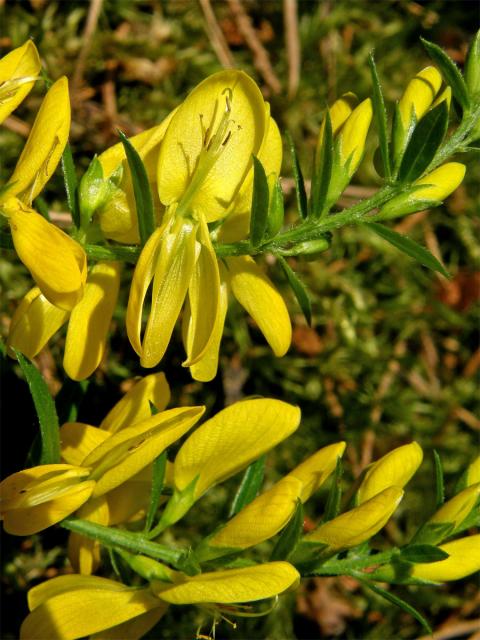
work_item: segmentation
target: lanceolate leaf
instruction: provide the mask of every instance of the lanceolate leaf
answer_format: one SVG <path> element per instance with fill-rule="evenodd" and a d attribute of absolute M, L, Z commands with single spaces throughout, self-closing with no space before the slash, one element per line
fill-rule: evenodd
<path fill-rule="evenodd" d="M 285 259 L 281 256 L 276 256 L 283 269 L 289 284 L 298 302 L 304 316 L 308 324 L 311 325 L 312 317 L 311 303 L 306 289 L 302 282 L 298 278 L 295 273 L 290 267 Z"/>
<path fill-rule="evenodd" d="M 284 218 L 284 209 L 283 194 L 280 182 L 275 176 L 275 182 L 270 191 L 270 197 L 268 213 L 267 228 L 267 234 L 268 238 L 274 237 L 280 230 L 283 224 Z"/>
<path fill-rule="evenodd" d="M 313 217 L 320 217 L 326 212 L 325 206 L 332 173 L 333 157 L 334 153 L 333 146 L 333 137 L 331 120 L 328 108 L 325 115 L 325 124 L 323 134 L 323 138 L 320 150 L 320 155 L 316 159 L 316 163 L 312 187 L 311 205 L 311 209 Z"/>
<path fill-rule="evenodd" d="M 436 493 L 436 503 L 437 509 L 443 504 L 445 499 L 444 484 L 444 480 L 443 467 L 440 456 L 436 450 L 433 450 L 434 462 L 435 467 Z"/>
<path fill-rule="evenodd" d="M 246 469 L 237 492 L 232 502 L 229 518 L 235 515 L 256 497 L 260 489 L 263 482 L 266 456 L 263 455 Z"/>
<path fill-rule="evenodd" d="M 399 180 L 403 182 L 412 182 L 421 176 L 430 164 L 443 140 L 447 129 L 448 121 L 448 108 L 445 99 L 436 107 L 427 113 L 419 122 L 414 131 L 403 156 L 399 171 Z"/>
<path fill-rule="evenodd" d="M 60 448 L 59 425 L 54 401 L 43 378 L 40 373 L 33 364 L 26 359 L 20 352 L 15 351 L 18 361 L 27 381 L 37 414 L 39 422 L 42 443 L 40 460 L 40 464 L 54 464 L 60 462 Z"/>
<path fill-rule="evenodd" d="M 401 550 L 400 559 L 410 563 L 429 563 L 443 560 L 449 557 L 449 554 L 435 546 L 427 544 L 413 544 L 415 545 L 410 545 Z"/>
<path fill-rule="evenodd" d="M 167 452 L 165 451 L 153 462 L 152 484 L 150 498 L 150 502 L 147 514 L 145 528 L 145 532 L 148 533 L 152 526 L 155 514 L 157 510 L 164 484 L 167 461 Z"/>
<path fill-rule="evenodd" d="M 260 161 L 254 155 L 253 160 L 254 173 L 250 231 L 250 242 L 254 248 L 258 247 L 262 242 L 266 228 L 268 215 L 269 197 L 268 184 L 264 168 Z"/>
<path fill-rule="evenodd" d="M 338 458 L 333 478 L 332 479 L 332 483 L 325 508 L 325 512 L 322 520 L 322 524 L 331 520 L 337 516 L 340 510 L 340 505 L 342 492 L 341 487 L 341 480 L 343 473 L 343 465 L 341 459 Z"/>
<path fill-rule="evenodd" d="M 464 110 L 468 109 L 470 102 L 468 92 L 465 82 L 459 70 L 453 61 L 446 53 L 446 52 L 437 45 L 422 38 L 420 38 L 425 48 L 432 59 L 438 66 L 444 77 L 447 84 L 451 86 L 453 94 Z"/>
<path fill-rule="evenodd" d="M 398 249 L 427 267 L 442 274 L 448 279 L 450 276 L 441 263 L 426 249 L 417 243 L 407 237 L 402 235 L 383 225 L 373 222 L 365 222 L 365 226 L 387 241 Z"/>
<path fill-rule="evenodd" d="M 299 500 L 298 500 L 296 509 L 277 541 L 270 557 L 270 561 L 274 561 L 287 560 L 290 555 L 295 549 L 299 540 L 303 530 L 304 516 L 303 503 Z"/>
<path fill-rule="evenodd" d="M 387 115 L 382 90 L 378 76 L 373 54 L 371 52 L 368 59 L 371 74 L 373 89 L 373 108 L 377 125 L 379 140 L 380 151 L 383 165 L 384 177 L 388 180 L 391 176 L 391 172 L 389 151 L 387 129 Z"/>
<path fill-rule="evenodd" d="M 67 197 L 68 206 L 71 213 L 74 224 L 77 228 L 80 226 L 80 215 L 78 201 L 78 184 L 71 148 L 67 141 L 62 157 L 62 165 L 64 177 L 64 181 Z"/>
<path fill-rule="evenodd" d="M 287 133 L 287 138 L 290 149 L 292 160 L 292 164 L 295 183 L 297 202 L 298 209 L 302 218 L 306 218 L 308 213 L 307 208 L 307 199 L 303 175 L 301 169 L 298 159 L 293 141 L 288 131 Z"/>
<path fill-rule="evenodd" d="M 155 220 L 152 195 L 145 166 L 136 150 L 123 133 L 119 130 L 119 136 L 124 147 L 132 178 L 140 238 L 143 246 L 155 229 Z"/>

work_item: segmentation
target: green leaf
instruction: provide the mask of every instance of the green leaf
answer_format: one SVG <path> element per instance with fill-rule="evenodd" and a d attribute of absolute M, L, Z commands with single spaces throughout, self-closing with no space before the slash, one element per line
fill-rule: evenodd
<path fill-rule="evenodd" d="M 150 501 L 146 518 L 145 528 L 145 532 L 148 533 L 152 526 L 164 485 L 165 476 L 167 461 L 167 452 L 165 451 L 157 457 L 153 464 L 152 480 L 152 484 L 150 496 Z"/>
<path fill-rule="evenodd" d="M 444 484 L 444 479 L 443 466 L 438 452 L 434 448 L 433 452 L 435 471 L 436 502 L 437 509 L 443 504 L 445 499 Z"/>
<path fill-rule="evenodd" d="M 439 105 L 430 111 L 423 117 L 415 128 L 403 155 L 399 171 L 399 181 L 410 183 L 420 177 L 428 167 L 433 159 L 445 136 L 448 124 L 448 109 L 446 101 L 444 99 Z"/>
<path fill-rule="evenodd" d="M 373 584 L 364 578 L 359 572 L 355 572 L 355 576 L 364 586 L 372 591 L 379 596 L 391 603 L 397 606 L 417 620 L 424 628 L 429 635 L 432 635 L 432 630 L 428 622 L 420 612 L 419 612 L 411 605 L 392 593 L 378 586 Z"/>
<path fill-rule="evenodd" d="M 279 180 L 272 175 L 268 180 L 275 178 L 275 181 L 271 190 L 268 210 L 267 229 L 267 237 L 271 238 L 277 235 L 283 225 L 284 219 L 284 205 L 282 188 Z"/>
<path fill-rule="evenodd" d="M 412 539 L 411 543 L 416 545 L 423 544 L 433 545 L 441 542 L 453 532 L 454 528 L 454 523 L 441 523 L 435 522 L 431 523 L 427 522 L 419 528 L 419 529 Z"/>
<path fill-rule="evenodd" d="M 391 176 L 391 171 L 389 149 L 387 130 L 387 116 L 383 94 L 376 67 L 374 59 L 373 52 L 369 54 L 368 62 L 370 69 L 373 88 L 373 93 L 372 98 L 373 104 L 373 108 L 377 125 L 380 150 L 382 160 L 384 177 L 388 180 Z"/>
<path fill-rule="evenodd" d="M 138 153 L 123 132 L 119 131 L 119 136 L 124 147 L 131 174 L 134 193 L 141 245 L 144 245 L 155 229 L 155 219 L 152 195 L 145 167 Z"/>
<path fill-rule="evenodd" d="M 307 204 L 307 199 L 303 175 L 301 169 L 292 138 L 289 132 L 287 132 L 287 141 L 291 152 L 293 173 L 294 177 L 298 209 L 301 217 L 305 219 L 308 213 Z"/>
<path fill-rule="evenodd" d="M 450 278 L 450 276 L 441 263 L 426 249 L 417 243 L 407 237 L 402 235 L 383 225 L 373 222 L 364 222 L 365 226 L 387 241 L 398 249 L 425 266 L 444 275 L 446 278 Z"/>
<path fill-rule="evenodd" d="M 458 68 L 446 52 L 437 45 L 421 37 L 420 39 L 431 58 L 438 66 L 447 84 L 451 86 L 453 95 L 465 111 L 470 107 L 470 102 L 467 88 L 464 80 Z"/>
<path fill-rule="evenodd" d="M 47 203 L 46 202 L 41 196 L 36 196 L 38 197 L 34 200 L 33 205 L 36 211 L 42 215 L 47 221 L 50 221 L 50 217 Z"/>
<path fill-rule="evenodd" d="M 40 464 L 57 464 L 60 460 L 60 447 L 59 426 L 57 414 L 54 401 L 43 378 L 40 373 L 33 364 L 29 361 L 18 351 L 14 350 L 16 356 L 27 381 L 34 404 L 39 422 L 42 444 L 40 460 Z"/>
<path fill-rule="evenodd" d="M 269 204 L 269 193 L 267 179 L 263 166 L 257 158 L 253 155 L 253 164 L 254 172 L 252 202 L 250 225 L 250 242 L 255 249 L 260 245 L 264 237 L 267 223 Z"/>
<path fill-rule="evenodd" d="M 310 299 L 305 287 L 291 268 L 283 256 L 277 255 L 277 258 L 287 278 L 289 284 L 295 296 L 305 318 L 309 326 L 311 326 L 312 318 L 312 312 Z"/>
<path fill-rule="evenodd" d="M 435 546 L 427 544 L 413 544 L 415 545 L 410 545 L 401 550 L 400 557 L 401 560 L 411 563 L 430 563 L 443 560 L 449 557 L 449 554 Z"/>
<path fill-rule="evenodd" d="M 78 228 L 80 227 L 80 213 L 78 201 L 78 183 L 70 144 L 67 141 L 62 157 L 62 166 L 64 178 L 64 183 L 67 197 L 67 201 L 74 225 Z"/>
<path fill-rule="evenodd" d="M 286 526 L 283 530 L 275 545 L 271 554 L 270 561 L 287 560 L 290 555 L 295 549 L 303 531 L 304 517 L 303 503 L 298 499 L 295 511 Z"/>
<path fill-rule="evenodd" d="M 263 482 L 266 456 L 263 455 L 246 469 L 238 489 L 232 503 L 228 517 L 230 518 L 236 514 L 253 500 L 257 495 Z"/>
<path fill-rule="evenodd" d="M 471 98 L 476 98 L 480 92 L 480 29 L 473 39 L 469 48 L 465 64 L 465 69 L 464 73 L 466 85 Z"/>
<path fill-rule="evenodd" d="M 311 210 L 313 218 L 321 218 L 326 212 L 327 196 L 332 174 L 334 152 L 332 126 L 331 122 L 330 113 L 327 107 L 325 118 L 325 124 L 319 157 L 315 159 L 315 168 L 312 185 L 311 206 Z"/>
<path fill-rule="evenodd" d="M 341 458 L 338 457 L 335 470 L 332 480 L 332 483 L 325 508 L 325 512 L 322 520 L 322 524 L 331 520 L 337 516 L 340 512 L 341 496 L 342 496 L 341 481 L 343 473 L 343 464 Z"/>

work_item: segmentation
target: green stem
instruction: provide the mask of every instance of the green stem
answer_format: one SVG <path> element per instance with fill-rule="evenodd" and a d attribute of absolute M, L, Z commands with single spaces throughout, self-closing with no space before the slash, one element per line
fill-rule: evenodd
<path fill-rule="evenodd" d="M 317 567 L 314 567 L 309 573 L 309 575 L 345 575 L 352 571 L 359 570 L 387 563 L 400 553 L 399 549 L 395 548 L 391 550 L 364 557 L 351 558 L 347 558 L 343 560 L 330 560 Z"/>
<path fill-rule="evenodd" d="M 115 246 L 115 247 L 86 244 L 84 248 L 88 258 L 94 260 L 104 260 L 121 261 L 136 264 L 141 252 L 141 247 L 135 246 Z"/>

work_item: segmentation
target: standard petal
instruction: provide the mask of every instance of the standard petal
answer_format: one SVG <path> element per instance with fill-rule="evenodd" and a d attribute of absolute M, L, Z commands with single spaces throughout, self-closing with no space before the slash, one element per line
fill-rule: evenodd
<path fill-rule="evenodd" d="M 448 501 L 444 503 L 440 509 L 429 519 L 428 523 L 453 523 L 456 529 L 470 513 L 478 501 L 480 494 L 480 482 L 465 489 Z"/>
<path fill-rule="evenodd" d="M 85 575 L 90 575 L 98 568 L 100 561 L 101 543 L 97 540 L 72 532 L 69 537 L 68 544 L 68 556 L 74 570 L 79 573 Z M 109 525 L 109 511 L 108 504 L 104 497 L 90 500 L 77 511 L 76 516 L 79 518 L 103 525 Z"/>
<path fill-rule="evenodd" d="M 111 490 L 104 496 L 108 504 L 109 512 L 109 525 L 112 526 L 125 523 L 136 520 L 145 515 L 146 510 L 149 506 L 152 482 L 152 467 L 150 465 L 116 488 Z"/>
<path fill-rule="evenodd" d="M 198 182 L 189 200 L 189 206 L 193 213 L 203 213 L 209 222 L 219 219 L 224 214 L 237 192 L 251 167 L 252 155 L 257 155 L 265 134 L 266 123 L 265 104 L 259 89 L 253 80 L 242 71 L 226 70 L 212 75 L 197 86 L 177 110 L 166 132 L 160 151 L 158 167 L 158 184 L 160 199 L 166 206 L 180 201 L 194 179 Z M 199 158 L 209 152 L 207 148 L 225 116 L 229 122 L 219 143 L 218 153 L 209 169 L 200 177 L 197 169 L 202 169 Z"/>
<path fill-rule="evenodd" d="M 206 573 L 191 577 L 185 576 L 183 582 L 169 586 L 156 582 L 152 586 L 158 597 L 172 604 L 222 603 L 227 604 L 250 602 L 273 597 L 296 585 L 299 581 L 300 576 L 297 570 L 287 562 L 271 562 L 250 567 Z"/>
<path fill-rule="evenodd" d="M 33 42 L 29 40 L 23 45 L 15 49 L 9 53 L 0 60 L 0 124 L 4 121 L 6 117 L 12 113 L 28 94 L 32 88 L 41 70 L 41 64 L 38 52 Z"/>
<path fill-rule="evenodd" d="M 67 77 L 62 77 L 54 83 L 47 93 L 39 110 L 33 126 L 9 183 L 14 183 L 8 194 L 17 195 L 20 199 L 29 204 L 39 194 L 54 172 L 61 157 L 68 139 L 70 124 L 70 104 Z"/>
<path fill-rule="evenodd" d="M 297 407 L 277 400 L 267 399 L 252 399 L 235 403 L 217 414 L 198 428 L 186 441 L 178 452 L 174 465 L 174 481 L 176 489 L 180 491 L 186 488 L 198 475 L 198 481 L 195 487 L 195 496 L 199 497 L 211 486 L 233 475 L 293 433 L 300 424 L 300 411 Z"/>
<path fill-rule="evenodd" d="M 414 115 L 417 122 L 421 119 L 431 105 L 441 86 L 442 82 L 442 76 L 435 67 L 429 66 L 420 71 L 409 83 L 402 97 L 399 102 L 399 110 L 404 130 L 408 130 Z"/>
<path fill-rule="evenodd" d="M 162 358 L 168 345 L 187 293 L 190 283 L 197 255 L 196 227 L 194 223 L 179 219 L 162 239 L 161 247 L 157 262 L 153 281 L 151 309 L 145 330 L 141 354 L 141 366 L 148 368 L 157 365 Z"/>
<path fill-rule="evenodd" d="M 102 361 L 105 351 L 107 335 L 118 296 L 120 282 L 121 264 L 116 262 L 98 262 L 92 269 L 88 277 L 83 297 L 72 311 L 68 326 L 63 363 L 66 372 L 70 378 L 78 381 L 89 377 Z"/>
<path fill-rule="evenodd" d="M 170 389 L 164 373 L 160 372 L 145 376 L 135 383 L 132 387 L 111 410 L 100 424 L 100 428 L 115 433 L 125 427 L 131 426 L 151 416 L 151 408 L 150 403 L 152 403 L 158 412 L 162 412 L 166 407 L 170 400 Z"/>
<path fill-rule="evenodd" d="M 277 357 L 284 356 L 290 346 L 292 332 L 290 319 L 287 308 L 283 299 L 267 276 L 249 255 L 227 259 L 230 286 L 235 297 L 253 318 Z"/>
<path fill-rule="evenodd" d="M 211 242 L 207 224 L 202 217 L 199 230 L 200 250 L 192 275 L 188 291 L 190 315 L 188 331 L 187 348 L 187 359 L 181 366 L 189 367 L 201 360 L 213 339 L 216 322 L 219 314 L 220 280 L 219 269 L 216 255 Z"/>
<path fill-rule="evenodd" d="M 65 310 L 71 310 L 79 301 L 82 297 L 87 274 L 87 262 L 85 253 L 82 247 L 65 233 L 34 211 L 17 202 L 19 206 L 13 205 L 9 218 L 15 249 L 20 259 L 29 270 L 40 289 L 49 302 Z"/>
<path fill-rule="evenodd" d="M 60 429 L 61 453 L 62 459 L 69 464 L 74 465 L 81 465 L 87 456 L 98 446 L 111 436 L 110 434 L 96 427 L 82 423 L 72 422 L 63 424 Z"/>
<path fill-rule="evenodd" d="M 440 546 L 439 548 L 449 554 L 448 558 L 437 562 L 417 564 L 413 566 L 412 576 L 418 578 L 435 582 L 442 582 L 461 579 L 480 570 L 480 534 L 478 534 L 458 539 Z"/>
<path fill-rule="evenodd" d="M 169 605 L 165 603 L 161 603 L 157 607 L 121 624 L 90 636 L 90 640 L 139 640 L 144 637 L 146 633 L 154 627 L 167 611 Z"/>
<path fill-rule="evenodd" d="M 31 359 L 46 345 L 49 340 L 68 319 L 69 312 L 53 305 L 45 298 L 38 287 L 34 287 L 26 294 L 17 308 L 11 321 L 7 342 L 7 346 L 16 349 Z"/>

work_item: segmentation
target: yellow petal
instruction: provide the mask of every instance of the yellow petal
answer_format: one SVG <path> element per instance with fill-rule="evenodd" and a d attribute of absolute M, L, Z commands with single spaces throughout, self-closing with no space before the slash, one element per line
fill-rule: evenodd
<path fill-rule="evenodd" d="M 389 487 L 361 505 L 340 515 L 323 525 L 304 538 L 308 542 L 319 542 L 327 544 L 333 550 L 337 550 L 355 546 L 367 540 L 381 530 L 396 509 L 403 496 L 403 491 L 397 487 Z"/>
<path fill-rule="evenodd" d="M 300 424 L 300 409 L 291 405 L 277 400 L 267 399 L 253 399 L 238 402 L 220 412 L 202 425 L 188 438 L 179 451 L 175 460 L 174 471 L 174 480 L 177 491 L 184 489 L 199 475 L 195 490 L 195 497 L 200 496 L 211 486 L 233 475 L 293 433 Z"/>
<path fill-rule="evenodd" d="M 302 486 L 300 498 L 303 503 L 323 484 L 334 470 L 335 470 L 338 458 L 342 457 L 346 446 L 346 442 L 341 442 L 324 447 L 308 458 L 289 473 L 285 478 L 296 478 L 301 482 Z"/>
<path fill-rule="evenodd" d="M 356 95 L 351 92 L 347 92 L 337 99 L 329 109 L 332 131 L 332 135 L 335 136 L 336 134 L 347 120 L 355 107 L 357 106 L 358 102 Z M 323 120 L 319 133 L 317 145 L 317 159 L 318 159 L 321 146 L 323 142 L 323 138 L 325 126 L 325 120 Z"/>
<path fill-rule="evenodd" d="M 351 177 L 356 170 L 363 156 L 367 134 L 369 129 L 373 114 L 372 103 L 369 98 L 359 104 L 351 114 L 342 128 L 339 135 L 341 163 L 346 164 L 350 158 L 350 163 L 348 167 L 348 173 Z"/>
<path fill-rule="evenodd" d="M 162 243 L 162 235 L 164 231 L 164 227 L 159 227 L 152 234 L 143 248 L 135 269 L 130 289 L 126 320 L 126 324 L 127 332 L 131 345 L 139 356 L 142 352 L 141 333 L 142 313 L 145 297 L 153 279 Z"/>
<path fill-rule="evenodd" d="M 404 130 L 408 130 L 410 125 L 413 114 L 415 114 L 416 121 L 420 120 L 429 108 L 438 92 L 442 83 L 442 77 L 435 67 L 429 66 L 422 70 L 411 80 L 399 102 L 400 114 Z"/>
<path fill-rule="evenodd" d="M 428 199 L 435 200 L 442 200 L 453 192 L 463 180 L 466 170 L 466 166 L 460 163 L 454 162 L 450 162 L 439 167 L 427 175 L 415 182 L 415 185 L 430 185 L 422 189 L 418 189 L 412 194 L 411 198 L 418 200 Z"/>
<path fill-rule="evenodd" d="M 273 562 L 250 567 L 206 573 L 191 577 L 185 576 L 183 582 L 169 586 L 156 582 L 152 586 L 159 598 L 173 604 L 234 603 L 250 602 L 273 597 L 296 585 L 300 578 L 299 574 L 293 566 L 286 562 Z"/>
<path fill-rule="evenodd" d="M 198 420 L 204 412 L 204 407 L 189 407 L 169 410 L 138 423 L 134 427 L 125 428 L 113 435 L 90 454 L 85 461 L 85 465 L 93 467 L 91 477 L 98 480 L 94 491 L 94 497 L 104 494 L 131 478 L 141 470 L 147 466 L 170 445 L 187 432 Z"/>
<path fill-rule="evenodd" d="M 295 510 L 298 498 L 300 497 L 302 486 L 301 482 L 295 478 L 287 477 L 276 483 L 273 487 L 256 498 L 231 519 L 225 526 L 208 541 L 209 546 L 215 546 L 243 549 L 256 545 L 276 535 L 288 522 Z"/>
<path fill-rule="evenodd" d="M 467 469 L 466 476 L 466 485 L 469 486 L 476 484 L 480 482 L 480 456 L 478 456 L 475 461 L 471 463 Z"/>
<path fill-rule="evenodd" d="M 122 524 L 139 519 L 144 516 L 149 505 L 152 482 L 151 465 L 140 472 L 116 488 L 110 491 L 104 496 L 108 504 L 109 512 L 109 525 L 113 526 L 118 524 Z M 149 471 L 149 477 L 146 477 L 145 471 Z"/>
<path fill-rule="evenodd" d="M 231 289 L 235 297 L 253 318 L 277 357 L 283 356 L 291 345 L 291 323 L 287 308 L 283 299 L 270 280 L 263 271 L 250 256 L 242 256 L 227 259 Z"/>
<path fill-rule="evenodd" d="M 442 507 L 429 519 L 428 523 L 451 523 L 458 527 L 470 513 L 475 506 L 480 495 L 480 483 L 477 484 L 470 486 L 462 491 L 453 498 L 442 505 Z"/>
<path fill-rule="evenodd" d="M 447 106 L 448 111 L 450 108 L 452 95 L 452 91 L 450 86 L 447 86 L 437 97 L 433 103 L 432 102 L 431 109 L 432 109 L 439 105 L 441 102 L 445 101 Z"/>
<path fill-rule="evenodd" d="M 420 579 L 438 582 L 442 582 L 461 579 L 480 570 L 480 534 L 478 534 L 458 539 L 440 546 L 439 548 L 449 554 L 448 558 L 437 562 L 417 564 L 413 566 L 412 576 Z"/>
<path fill-rule="evenodd" d="M 220 282 L 219 299 L 219 304 L 211 339 L 201 359 L 195 363 L 191 365 L 190 370 L 193 379 L 203 382 L 211 381 L 217 375 L 220 344 L 223 334 L 224 326 L 228 305 L 228 290 L 226 282 L 222 279 Z M 190 316 L 186 309 L 184 313 L 184 325 L 186 328 L 184 338 L 184 343 L 188 345 L 190 339 Z M 224 268 L 220 265 L 221 270 Z"/>
<path fill-rule="evenodd" d="M 390 486 L 396 486 L 402 488 L 406 485 L 415 473 L 422 462 L 423 454 L 421 447 L 415 442 L 396 448 L 369 466 L 366 474 L 358 490 L 357 496 L 359 505 L 368 500 Z"/>
<path fill-rule="evenodd" d="M 60 640 L 75 640 L 110 628 L 132 619 L 160 606 L 161 602 L 151 594 L 150 589 L 139 589 L 126 587 L 122 584 L 120 590 L 113 581 L 109 581 L 113 586 L 109 588 L 105 585 L 95 586 L 80 586 L 69 591 L 65 591 L 51 597 L 34 609 L 23 622 L 19 636 L 23 640 L 45 640 L 46 638 Z M 70 576 L 77 579 L 83 576 Z"/>
<path fill-rule="evenodd" d="M 144 637 L 146 633 L 154 627 L 167 611 L 168 607 L 167 603 L 160 603 L 159 606 L 149 611 L 119 625 L 91 635 L 89 640 L 126 640 L 139 640 Z"/>
<path fill-rule="evenodd" d="M 71 310 L 82 297 L 87 274 L 87 265 L 85 252 L 82 247 L 65 233 L 34 211 L 22 205 L 22 208 L 15 206 L 9 218 L 15 249 L 20 259 L 29 270 L 41 291 L 49 302 L 65 310 Z"/>
<path fill-rule="evenodd" d="M 94 576 L 71 575 L 62 575 L 43 582 L 35 586 L 28 591 L 28 607 L 31 612 L 52 598 L 63 593 L 68 593 L 77 590 L 104 590 L 113 592 L 118 591 L 122 592 L 129 589 L 124 584 L 105 578 Z"/>
<path fill-rule="evenodd" d="M 151 416 L 151 412 L 150 403 L 152 403 L 158 412 L 162 412 L 166 407 L 170 400 L 170 389 L 163 371 L 145 376 L 135 383 L 132 387 L 111 410 L 100 424 L 100 428 L 115 433 L 125 427 L 132 426 L 136 423 L 145 419 Z"/>
<path fill-rule="evenodd" d="M 92 269 L 88 277 L 83 297 L 72 311 L 68 326 L 63 363 L 66 372 L 70 378 L 78 381 L 89 377 L 102 361 L 105 351 L 107 335 L 117 300 L 120 283 L 121 264 L 114 262 L 98 262 Z"/>
<path fill-rule="evenodd" d="M 10 115 L 25 98 L 32 88 L 41 70 L 41 64 L 37 49 L 32 41 L 28 40 L 26 43 L 10 52 L 0 60 L 0 125 L 8 115 Z"/>
<path fill-rule="evenodd" d="M 11 321 L 7 342 L 7 346 L 18 350 L 26 356 L 31 359 L 46 345 L 49 340 L 67 320 L 69 316 L 69 312 L 53 305 L 44 297 L 38 287 L 34 287 L 26 294 L 17 308 Z"/>
<path fill-rule="evenodd" d="M 197 248 L 195 223 L 179 219 L 162 239 L 160 252 L 158 256 L 153 282 L 151 308 L 144 335 L 140 361 L 142 366 L 148 368 L 157 365 L 162 358 L 169 343 L 176 322 L 180 313 L 191 279 L 195 264 Z"/>
<path fill-rule="evenodd" d="M 72 465 L 81 465 L 87 456 L 98 446 L 103 442 L 110 437 L 110 434 L 98 428 L 82 423 L 72 423 L 64 423 L 60 429 L 61 455 L 63 460 Z"/>
<path fill-rule="evenodd" d="M 196 214 L 203 213 L 209 223 L 222 217 L 239 189 L 251 166 L 252 154 L 257 155 L 264 137 L 266 125 L 265 104 L 259 89 L 252 79 L 241 71 L 227 70 L 212 75 L 197 86 L 177 110 L 167 130 L 160 150 L 158 168 L 158 184 L 160 199 L 166 206 L 181 201 L 189 186 L 195 182 L 195 186 L 188 196 L 188 209 Z M 218 151 L 207 169 L 202 159 L 215 150 L 207 148 L 221 125 L 222 118 L 228 118 L 229 123 L 217 145 Z"/>
<path fill-rule="evenodd" d="M 209 346 L 214 335 L 215 326 L 219 312 L 220 281 L 219 270 L 216 255 L 211 242 L 208 228 L 204 219 L 202 217 L 199 230 L 200 250 L 193 272 L 188 290 L 190 316 L 187 345 L 187 360 L 181 364 L 185 367 L 190 367 L 202 358 Z"/>
<path fill-rule="evenodd" d="M 62 77 L 54 83 L 47 93 L 39 110 L 33 126 L 9 183 L 15 183 L 9 193 L 15 195 L 29 204 L 39 194 L 54 172 L 61 157 L 68 139 L 70 124 L 70 106 L 67 77 Z"/>
<path fill-rule="evenodd" d="M 68 544 L 68 556 L 73 568 L 75 572 L 86 575 L 90 575 L 97 569 L 100 564 L 100 558 L 101 546 L 100 541 L 71 532 L 69 537 Z M 79 518 L 103 525 L 109 525 L 109 513 L 108 504 L 104 497 L 90 500 L 79 509 L 75 515 Z"/>

